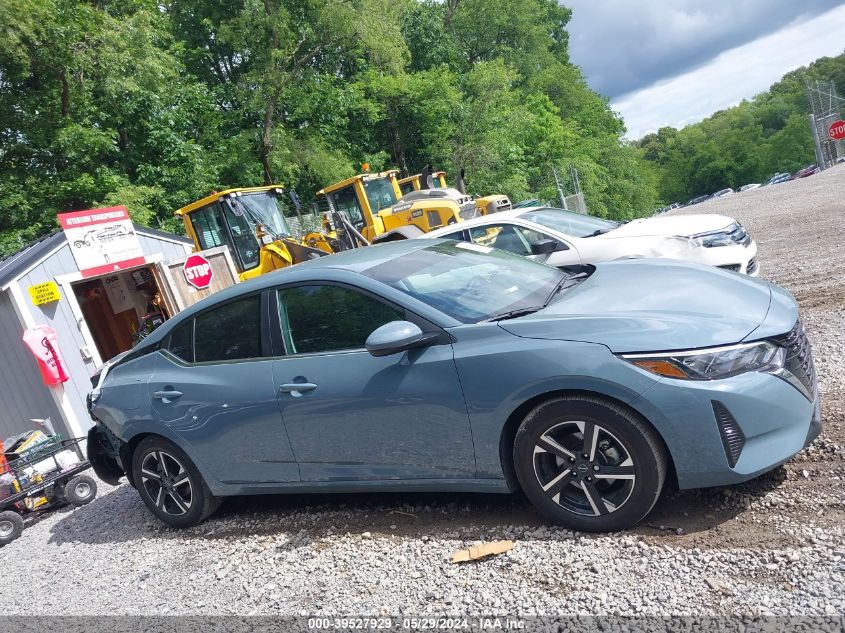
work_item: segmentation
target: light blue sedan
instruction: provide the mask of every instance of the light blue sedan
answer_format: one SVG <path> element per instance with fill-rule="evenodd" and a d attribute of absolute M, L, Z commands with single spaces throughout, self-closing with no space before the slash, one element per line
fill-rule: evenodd
<path fill-rule="evenodd" d="M 579 530 L 601 531 L 628 528 L 647 516 L 670 477 L 683 489 L 747 481 L 787 460 L 820 434 L 820 409 L 813 361 L 793 297 L 771 283 L 691 263 L 640 260 L 558 269 L 476 244 L 416 239 L 376 246 L 322 258 L 224 290 L 175 316 L 124 357 L 105 367 L 89 400 L 95 424 L 88 437 L 89 456 L 99 476 L 112 484 L 125 475 L 157 518 L 173 526 L 196 525 L 215 510 L 224 496 L 264 493 L 413 490 L 506 493 L 520 488 L 549 519 Z"/>

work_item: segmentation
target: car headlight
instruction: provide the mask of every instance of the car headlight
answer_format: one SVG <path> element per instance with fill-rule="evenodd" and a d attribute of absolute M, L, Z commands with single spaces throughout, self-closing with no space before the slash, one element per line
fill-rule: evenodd
<path fill-rule="evenodd" d="M 725 229 L 686 236 L 686 239 L 693 241 L 696 245 L 708 248 L 728 246 L 733 245 L 737 243 L 734 234 L 742 228 L 738 223 L 735 223 Z"/>
<path fill-rule="evenodd" d="M 751 371 L 776 372 L 784 367 L 787 352 L 784 348 L 767 341 L 743 344 L 703 350 L 660 353 L 656 354 L 622 355 L 623 359 L 654 374 L 671 378 L 693 380 L 710 380 L 724 378 Z"/>

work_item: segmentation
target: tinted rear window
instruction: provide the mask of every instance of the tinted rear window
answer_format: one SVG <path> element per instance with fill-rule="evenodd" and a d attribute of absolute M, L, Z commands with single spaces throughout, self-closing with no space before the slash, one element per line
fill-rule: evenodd
<path fill-rule="evenodd" d="M 260 295 L 253 295 L 227 303 L 203 313 L 195 317 L 194 341 L 195 362 L 223 361 L 262 357 Z"/>
<path fill-rule="evenodd" d="M 167 347 L 169 352 L 178 358 L 187 362 L 193 362 L 193 328 L 194 320 L 190 319 L 176 327 L 170 335 Z"/>

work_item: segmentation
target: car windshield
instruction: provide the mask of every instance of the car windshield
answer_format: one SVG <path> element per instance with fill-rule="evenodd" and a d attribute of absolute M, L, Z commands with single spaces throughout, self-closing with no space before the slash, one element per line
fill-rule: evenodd
<path fill-rule="evenodd" d="M 385 177 L 379 177 L 381 178 L 365 179 L 363 183 L 364 187 L 371 209 L 375 213 L 383 209 L 388 208 L 395 204 L 397 200 L 391 179 Z"/>
<path fill-rule="evenodd" d="M 519 217 L 525 220 L 533 222 L 557 231 L 566 235 L 579 238 L 589 237 L 605 233 L 619 226 L 619 222 L 610 221 L 557 208 L 526 209 Z"/>
<path fill-rule="evenodd" d="M 491 248 L 462 242 L 444 241 L 399 257 L 366 270 L 364 274 L 401 291 L 464 323 L 475 323 L 539 309 L 567 277 L 562 271 L 540 263 Z"/>
<path fill-rule="evenodd" d="M 269 191 L 255 193 L 243 194 L 229 199 L 236 215 L 244 214 L 255 222 L 261 224 L 275 236 L 291 236 L 291 230 L 285 216 L 285 206 L 282 200 L 274 193 Z"/>

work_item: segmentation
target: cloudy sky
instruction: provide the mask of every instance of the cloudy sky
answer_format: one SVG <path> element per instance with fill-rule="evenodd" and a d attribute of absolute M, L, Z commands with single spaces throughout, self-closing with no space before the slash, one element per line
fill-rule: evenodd
<path fill-rule="evenodd" d="M 573 18 L 569 26 L 571 59 L 582 68 L 592 89 L 611 97 L 613 108 L 624 116 L 629 137 L 635 139 L 666 124 L 678 127 L 698 121 L 716 111 L 735 104 L 764 90 L 786 73 L 823 56 L 832 56 L 845 52 L 845 0 L 564 0 L 563 4 L 573 9 Z"/>

